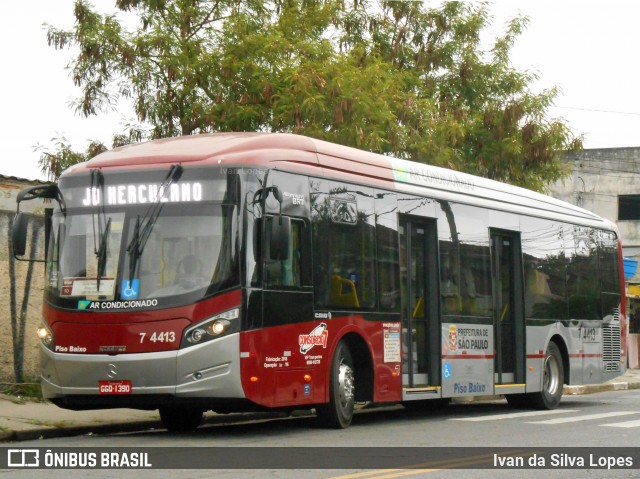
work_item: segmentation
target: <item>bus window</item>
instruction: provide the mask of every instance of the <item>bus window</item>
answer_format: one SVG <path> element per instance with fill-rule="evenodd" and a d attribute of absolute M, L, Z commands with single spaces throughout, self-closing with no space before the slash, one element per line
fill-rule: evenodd
<path fill-rule="evenodd" d="M 314 284 L 316 305 L 321 308 L 326 307 L 357 309 L 372 309 L 376 303 L 375 250 L 375 236 L 373 194 L 372 189 L 354 185 L 311 179 L 311 193 L 314 248 Z"/>
<path fill-rule="evenodd" d="M 601 291 L 615 293 L 620 293 L 619 282 L 619 277 L 620 273 L 619 269 L 618 252 L 618 241 L 615 233 L 606 231 L 598 231 L 598 235 L 597 239 L 598 245 L 598 251 L 600 278 Z"/>
<path fill-rule="evenodd" d="M 398 239 L 398 211 L 397 194 L 385 191 L 376 191 L 375 199 L 376 213 L 376 235 L 379 305 L 380 311 L 398 312 L 401 304 L 399 277 L 400 266 L 398 254 L 399 250 Z"/>
<path fill-rule="evenodd" d="M 609 315 L 613 314 L 615 309 L 619 307 L 621 296 L 619 286 L 619 280 L 620 274 L 618 256 L 618 242 L 615 233 L 597 230 L 597 234 L 599 275 L 602 306 L 602 317 L 605 318 Z"/>
<path fill-rule="evenodd" d="M 441 210 L 438 226 L 440 258 L 440 287 L 442 310 L 443 315 L 455 315 L 489 317 L 493 314 L 491 268 L 486 212 L 478 208 L 441 201 Z"/>
<path fill-rule="evenodd" d="M 565 229 L 567 256 L 568 263 L 567 269 L 568 302 L 570 319 L 600 319 L 600 305 L 598 271 L 597 245 L 595 236 L 596 232 L 592 227 L 568 225 Z"/>
<path fill-rule="evenodd" d="M 526 317 L 540 319 L 568 319 L 566 291 L 566 264 L 564 230 L 562 224 L 549 220 L 527 217 L 522 216 L 521 221 L 524 268 Z"/>
<path fill-rule="evenodd" d="M 269 243 L 266 244 L 265 255 L 265 286 L 294 287 L 298 287 L 302 286 L 301 262 L 302 250 L 302 233 L 303 223 L 300 221 L 291 221 L 291 239 L 289 243 L 289 253 L 287 258 L 283 260 L 274 260 L 270 259 Z M 278 221 L 278 217 L 267 217 L 265 239 L 269 240 L 271 226 L 274 221 Z"/>

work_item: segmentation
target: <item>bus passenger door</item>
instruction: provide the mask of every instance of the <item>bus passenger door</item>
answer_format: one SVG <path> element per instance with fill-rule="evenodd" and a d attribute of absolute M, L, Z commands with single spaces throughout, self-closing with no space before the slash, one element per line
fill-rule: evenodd
<path fill-rule="evenodd" d="M 432 387 L 440 384 L 439 364 L 440 352 L 440 339 L 438 282 L 436 221 L 400 217 L 400 258 L 402 281 L 402 328 L 403 332 L 402 361 L 403 387 L 416 389 Z"/>
<path fill-rule="evenodd" d="M 495 365 L 495 384 L 525 384 L 525 327 L 524 314 L 522 258 L 520 237 L 519 233 L 507 231 L 491 230 L 491 236 L 494 310 Z"/>

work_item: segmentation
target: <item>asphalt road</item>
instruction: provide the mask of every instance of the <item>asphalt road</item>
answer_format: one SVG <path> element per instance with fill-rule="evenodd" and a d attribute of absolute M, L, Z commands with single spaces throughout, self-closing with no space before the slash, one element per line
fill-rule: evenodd
<path fill-rule="evenodd" d="M 561 478 L 618 478 L 640 477 L 640 389 L 579 396 L 565 396 L 559 409 L 551 411 L 510 410 L 505 401 L 482 403 L 454 404 L 439 412 L 412 413 L 398 406 L 363 411 L 356 416 L 351 427 L 345 430 L 324 430 L 313 417 L 271 418 L 228 424 L 208 423 L 193 433 L 178 435 L 156 430 L 21 442 L 15 447 L 57 450 L 62 447 L 82 448 L 86 451 L 101 451 L 105 448 L 130 448 L 134 451 L 153 447 L 155 465 L 168 463 L 175 469 L 133 470 L 104 469 L 98 470 L 0 470 L 0 478 L 46 477 L 50 479 L 78 477 L 101 478 L 121 477 L 152 478 L 286 478 L 393 479 L 403 477 L 440 478 L 528 477 Z M 609 470 L 598 462 L 601 456 L 631 462 L 631 468 Z M 519 459 L 526 465 L 542 455 L 546 468 L 514 469 Z M 213 469 L 197 469 L 203 460 Z M 633 449 L 607 450 L 601 448 L 624 447 Z M 501 454 L 499 448 L 508 448 L 508 454 Z M 579 468 L 581 457 L 586 463 L 584 468 Z M 418 469 L 402 469 L 410 464 Z M 201 447 L 196 450 L 181 447 Z M 589 465 L 590 454 L 594 461 Z"/>

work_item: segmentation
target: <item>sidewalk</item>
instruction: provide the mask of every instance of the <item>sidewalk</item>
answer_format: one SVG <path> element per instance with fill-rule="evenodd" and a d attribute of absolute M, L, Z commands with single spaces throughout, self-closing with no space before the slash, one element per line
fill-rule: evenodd
<path fill-rule="evenodd" d="M 103 434 L 112 432 L 142 430 L 163 427 L 157 410 L 153 411 L 143 411 L 131 409 L 115 409 L 84 411 L 73 411 L 60 408 L 49 402 L 24 399 L 0 394 L 0 442 L 22 441 L 58 437 L 67 437 L 94 433 Z"/>
<path fill-rule="evenodd" d="M 48 402 L 40 402 L 20 399 L 12 396 L 0 395 L 0 442 L 8 442 L 83 435 L 158 429 L 163 429 L 157 411 L 142 411 L 130 409 L 118 409 L 87 411 L 73 411 L 62 409 Z M 609 382 L 601 384 L 574 386 L 565 386 L 564 395 L 575 395 L 617 390 L 640 389 L 640 369 L 629 369 L 624 375 Z"/>

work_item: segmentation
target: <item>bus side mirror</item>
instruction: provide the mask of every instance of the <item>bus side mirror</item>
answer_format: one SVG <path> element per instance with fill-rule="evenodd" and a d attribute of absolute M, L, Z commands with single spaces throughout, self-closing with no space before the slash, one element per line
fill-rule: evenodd
<path fill-rule="evenodd" d="M 12 246 L 14 257 L 22 256 L 26 253 L 27 234 L 27 230 L 29 219 L 27 214 L 20 212 L 14 218 L 11 229 Z"/>
<path fill-rule="evenodd" d="M 291 218 L 283 215 L 278 217 L 273 217 L 269 223 L 271 226 L 269 234 L 269 256 L 271 260 L 287 260 L 289 256 L 290 243 L 291 239 Z"/>
<path fill-rule="evenodd" d="M 257 218 L 254 220 L 253 231 L 253 251 L 254 259 L 258 260 L 262 260 L 262 249 L 263 239 L 262 235 L 264 234 L 262 226 L 263 226 L 263 218 Z"/>
<path fill-rule="evenodd" d="M 272 186 L 268 188 L 267 189 L 267 193 L 271 192 L 276 200 L 277 200 L 281 205 L 284 199 L 284 198 L 282 193 L 277 186 Z"/>

